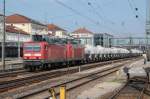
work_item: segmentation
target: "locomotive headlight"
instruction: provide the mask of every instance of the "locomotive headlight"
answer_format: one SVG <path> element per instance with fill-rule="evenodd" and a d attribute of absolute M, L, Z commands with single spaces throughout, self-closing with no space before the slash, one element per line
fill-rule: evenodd
<path fill-rule="evenodd" d="M 41 56 L 41 54 L 40 53 L 36 53 L 36 54 L 33 55 L 35 56 Z"/>
<path fill-rule="evenodd" d="M 31 54 L 24 54 L 24 56 L 31 56 Z"/>

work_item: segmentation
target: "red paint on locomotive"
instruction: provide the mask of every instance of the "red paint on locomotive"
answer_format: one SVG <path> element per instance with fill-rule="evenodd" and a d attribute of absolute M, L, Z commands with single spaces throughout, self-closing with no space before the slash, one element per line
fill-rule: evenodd
<path fill-rule="evenodd" d="M 58 61 L 56 62 L 61 61 L 67 60 L 66 59 L 66 55 L 65 51 L 66 51 L 65 45 L 55 44 L 50 44 L 49 46 L 48 44 L 48 49 L 47 53 L 48 57 L 48 61 L 54 61 L 52 62 Z"/>
<path fill-rule="evenodd" d="M 25 44 L 24 42 L 23 53 L 24 64 L 34 65 L 34 66 L 38 65 L 42 65 L 43 67 L 43 63 L 45 65 L 53 63 L 62 63 L 68 61 L 72 62 L 75 61 L 79 61 L 83 60 L 84 56 L 84 48 L 78 45 L 79 44 L 75 45 L 75 46 L 68 42 L 68 44 L 50 44 L 46 42 L 26 42 Z"/>
<path fill-rule="evenodd" d="M 47 44 L 48 46 L 48 43 L 46 42 L 39 42 L 41 43 L 35 42 L 26 42 L 28 43 L 24 43 L 23 48 L 23 59 L 27 60 L 25 59 L 30 60 L 45 59 L 47 58 L 46 52 L 46 48 L 45 48 Z"/>

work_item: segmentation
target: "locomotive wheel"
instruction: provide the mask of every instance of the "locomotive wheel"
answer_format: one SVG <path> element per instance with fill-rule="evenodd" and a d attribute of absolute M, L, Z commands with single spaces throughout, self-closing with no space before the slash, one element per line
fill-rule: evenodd
<path fill-rule="evenodd" d="M 48 69 L 48 64 L 43 64 L 42 66 L 42 70 L 48 70 L 49 68 Z"/>
<path fill-rule="evenodd" d="M 29 71 L 33 72 L 34 70 L 35 72 L 35 67 L 31 66 L 30 68 L 29 66 Z"/>
<path fill-rule="evenodd" d="M 48 71 L 49 70 L 51 70 L 51 64 L 47 64 Z"/>
<path fill-rule="evenodd" d="M 30 66 L 29 66 L 26 64 L 25 63 L 23 68 L 26 69 L 24 70 L 30 71 Z"/>
<path fill-rule="evenodd" d="M 74 65 L 78 64 L 78 61 L 72 61 L 71 64 L 71 66 L 76 66 Z"/>

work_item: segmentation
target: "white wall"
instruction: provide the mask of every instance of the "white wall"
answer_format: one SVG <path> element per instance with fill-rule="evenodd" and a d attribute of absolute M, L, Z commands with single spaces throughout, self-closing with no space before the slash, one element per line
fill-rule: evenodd
<path fill-rule="evenodd" d="M 61 38 L 67 38 L 69 36 L 65 35 L 68 33 L 65 31 L 57 30 L 59 31 L 56 31 L 54 32 L 55 34 L 56 37 Z M 53 33 L 53 31 L 48 31 L 48 33 L 52 34 Z"/>
<path fill-rule="evenodd" d="M 31 23 L 6 23 L 6 25 L 12 25 L 20 29 L 21 29 L 26 32 L 30 34 L 36 34 L 34 33 L 39 34 L 48 34 L 48 33 L 47 29 L 48 30 L 47 26 L 40 25 Z"/>
<path fill-rule="evenodd" d="M 66 34 L 68 33 L 64 31 L 56 31 L 55 33 L 55 37 L 56 36 L 60 38 L 66 38 L 68 36 Z"/>
<path fill-rule="evenodd" d="M 89 37 L 93 37 L 95 35 L 88 33 L 71 33 L 72 36 L 77 37 L 83 37 L 88 38 Z"/>
<path fill-rule="evenodd" d="M 39 34 L 48 34 L 48 30 L 47 26 L 46 26 L 35 24 L 32 23 L 31 26 L 32 30 L 31 31 L 32 34 L 36 34 L 34 33 Z"/>
<path fill-rule="evenodd" d="M 30 37 L 30 35 L 20 34 L 20 37 L 18 33 L 12 33 L 6 32 L 6 42 L 18 42 L 18 41 L 22 42 L 26 42 L 31 40 Z M 2 41 L 2 34 L 0 34 L 0 41 Z M 18 39 L 18 37 L 19 37 L 19 38 Z"/>
<path fill-rule="evenodd" d="M 15 24 L 11 23 L 6 23 L 6 25 L 12 25 L 18 28 L 23 30 L 24 31 L 28 33 L 31 33 L 31 24 L 29 23 L 13 23 Z"/>
<path fill-rule="evenodd" d="M 81 44 L 86 45 L 86 44 L 90 45 L 94 45 L 94 34 L 86 33 L 71 33 L 72 36 L 76 38 L 80 39 L 81 43 Z"/>

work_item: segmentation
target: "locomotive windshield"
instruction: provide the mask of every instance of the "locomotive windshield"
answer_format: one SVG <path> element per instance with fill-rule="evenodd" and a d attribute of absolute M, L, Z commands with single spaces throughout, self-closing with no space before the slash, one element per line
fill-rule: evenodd
<path fill-rule="evenodd" d="M 25 51 L 36 51 L 36 52 L 41 50 L 41 49 L 40 45 L 25 45 L 24 47 Z"/>

